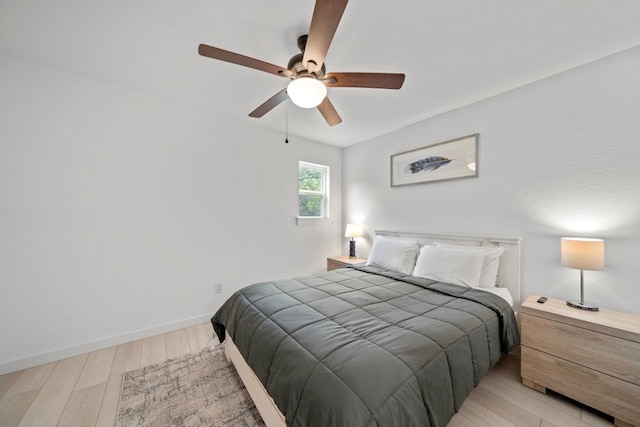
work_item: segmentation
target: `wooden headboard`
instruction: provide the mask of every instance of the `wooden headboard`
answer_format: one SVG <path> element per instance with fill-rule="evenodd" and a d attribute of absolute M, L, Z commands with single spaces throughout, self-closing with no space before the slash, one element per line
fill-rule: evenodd
<path fill-rule="evenodd" d="M 507 288 L 513 297 L 514 303 L 513 308 L 515 312 L 519 311 L 521 299 L 520 264 L 521 264 L 520 255 L 521 238 L 514 237 L 477 236 L 430 233 L 421 233 L 390 231 L 375 230 L 375 235 L 395 239 L 416 241 L 422 245 L 431 244 L 436 241 L 446 243 L 470 246 L 491 246 L 504 248 L 505 252 L 501 255 L 496 286 Z"/>

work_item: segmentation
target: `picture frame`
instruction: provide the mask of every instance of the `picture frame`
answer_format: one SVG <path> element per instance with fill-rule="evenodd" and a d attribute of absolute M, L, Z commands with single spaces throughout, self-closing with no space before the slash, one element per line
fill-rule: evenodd
<path fill-rule="evenodd" d="M 478 133 L 392 155 L 390 159 L 390 186 L 394 187 L 427 183 L 477 177 L 478 173 L 477 151 L 478 145 Z"/>

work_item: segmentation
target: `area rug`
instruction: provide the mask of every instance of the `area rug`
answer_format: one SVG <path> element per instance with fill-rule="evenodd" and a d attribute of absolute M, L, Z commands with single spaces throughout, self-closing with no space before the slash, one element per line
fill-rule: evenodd
<path fill-rule="evenodd" d="M 126 427 L 135 426 L 177 426 L 181 427 L 220 426 L 264 426 L 263 421 L 233 366 L 226 359 L 223 345 L 219 344 L 198 354 L 187 355 L 159 364 L 124 373 L 116 426 Z"/>

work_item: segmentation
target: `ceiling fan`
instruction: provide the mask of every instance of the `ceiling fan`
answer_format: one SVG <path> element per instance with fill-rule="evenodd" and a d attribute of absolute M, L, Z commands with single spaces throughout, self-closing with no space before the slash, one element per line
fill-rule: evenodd
<path fill-rule="evenodd" d="M 328 50 L 347 4 L 348 0 L 316 0 L 309 33 L 298 38 L 298 46 L 302 53 L 294 55 L 285 68 L 243 55 L 200 43 L 198 51 L 200 55 L 262 71 L 290 79 L 288 86 L 270 98 L 249 114 L 250 117 L 259 118 L 290 97 L 295 104 L 304 108 L 317 108 L 330 126 L 338 125 L 342 120 L 327 95 L 327 87 L 349 87 L 391 89 L 401 89 L 406 75 L 397 73 L 327 72 L 324 62 Z"/>

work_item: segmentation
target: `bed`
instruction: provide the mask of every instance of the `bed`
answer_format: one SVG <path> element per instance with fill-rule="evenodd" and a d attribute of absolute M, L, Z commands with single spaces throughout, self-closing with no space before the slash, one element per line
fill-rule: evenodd
<path fill-rule="evenodd" d="M 520 302 L 520 239 L 376 231 L 368 265 L 290 279 L 257 283 L 241 289 L 228 299 L 212 318 L 213 327 L 268 426 L 354 426 L 387 425 L 445 426 L 471 391 L 501 356 L 520 345 L 515 315 Z"/>

